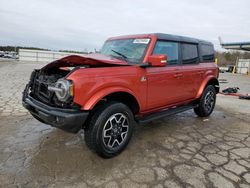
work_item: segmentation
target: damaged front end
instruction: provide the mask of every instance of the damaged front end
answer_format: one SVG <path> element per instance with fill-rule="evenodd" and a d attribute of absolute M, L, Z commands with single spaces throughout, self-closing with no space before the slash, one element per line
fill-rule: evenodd
<path fill-rule="evenodd" d="M 128 65 L 126 62 L 106 56 L 98 54 L 100 55 L 90 55 L 86 57 L 73 55 L 74 56 L 69 56 L 50 63 L 41 69 L 33 71 L 31 75 L 30 80 L 25 89 L 23 93 L 23 106 L 28 109 L 32 116 L 42 122 L 58 128 L 62 129 L 66 131 L 75 133 L 79 131 L 82 127 L 89 113 L 90 112 L 81 110 L 81 105 L 74 103 L 74 85 L 73 80 L 68 80 L 67 77 L 72 73 L 80 68 L 93 68 L 98 67 L 121 66 Z"/>
<path fill-rule="evenodd" d="M 70 73 L 69 72 L 68 70 L 58 69 L 56 70 L 51 70 L 47 71 L 39 70 L 35 70 L 32 72 L 30 80 L 28 86 L 29 89 L 28 94 L 35 99 L 43 103 L 53 107 L 64 108 L 70 108 L 77 109 L 80 107 L 79 106 L 73 103 L 73 85 L 72 81 L 68 80 L 65 79 L 65 76 Z"/>
<path fill-rule="evenodd" d="M 31 76 L 29 85 L 30 87 L 30 96 L 46 104 L 54 107 L 65 108 L 75 108 L 79 107 L 78 105 L 73 103 L 74 88 L 73 81 L 66 79 L 69 75 L 75 71 L 80 68 L 94 68 L 101 67 L 124 66 L 128 66 L 127 62 L 108 56 L 101 54 L 92 54 L 84 56 L 71 55 L 48 64 L 40 70 L 34 70 Z"/>
<path fill-rule="evenodd" d="M 25 89 L 23 93 L 23 106 L 28 109 L 32 116 L 41 122 L 64 130 L 73 133 L 77 133 L 82 127 L 84 123 L 88 116 L 88 112 L 81 110 L 79 105 L 75 104 L 73 101 L 73 95 L 71 95 L 69 90 L 74 84 L 70 85 L 68 89 L 62 85 L 62 79 L 66 83 L 70 83 L 72 82 L 63 78 L 70 72 L 66 70 L 57 70 L 55 74 L 55 72 L 46 72 L 46 73 L 41 70 L 34 70 L 31 75 L 30 80 Z M 54 90 L 57 87 L 58 91 Z"/>

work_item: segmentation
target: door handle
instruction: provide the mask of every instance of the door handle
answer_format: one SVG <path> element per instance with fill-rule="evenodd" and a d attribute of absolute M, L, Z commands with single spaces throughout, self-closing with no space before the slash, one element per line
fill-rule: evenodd
<path fill-rule="evenodd" d="M 174 78 L 178 78 L 179 76 L 178 75 L 180 74 L 174 74 Z"/>
<path fill-rule="evenodd" d="M 183 77 L 183 74 L 181 73 L 180 72 L 179 77 Z"/>
<path fill-rule="evenodd" d="M 174 74 L 174 78 L 178 78 L 183 77 L 183 74 L 179 73 L 175 73 L 177 74 Z"/>

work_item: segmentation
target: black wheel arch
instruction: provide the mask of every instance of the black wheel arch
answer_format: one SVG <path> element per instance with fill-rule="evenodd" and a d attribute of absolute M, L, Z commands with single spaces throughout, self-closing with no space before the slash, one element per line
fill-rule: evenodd
<path fill-rule="evenodd" d="M 140 106 L 137 100 L 134 96 L 129 93 L 125 92 L 117 92 L 109 94 L 104 97 L 96 104 L 94 108 L 96 108 L 102 104 L 108 101 L 115 101 L 120 102 L 128 106 L 134 115 L 138 113 L 140 110 Z"/>
<path fill-rule="evenodd" d="M 216 93 L 219 93 L 220 88 L 218 79 L 217 78 L 213 78 L 209 80 L 204 88 L 204 90 L 207 86 L 211 85 L 215 87 Z"/>

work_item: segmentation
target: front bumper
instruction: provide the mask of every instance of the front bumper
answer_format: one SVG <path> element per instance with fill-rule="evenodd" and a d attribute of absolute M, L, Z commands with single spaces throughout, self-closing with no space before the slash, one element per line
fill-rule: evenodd
<path fill-rule="evenodd" d="M 24 92 L 23 101 L 23 106 L 37 119 L 42 122 L 50 125 L 54 127 L 59 128 L 68 132 L 75 133 L 76 133 L 82 128 L 84 123 L 87 118 L 89 113 L 86 111 L 77 110 L 73 109 L 64 109 L 52 107 L 40 102 L 40 101 L 36 100 L 30 96 L 25 93 Z"/>

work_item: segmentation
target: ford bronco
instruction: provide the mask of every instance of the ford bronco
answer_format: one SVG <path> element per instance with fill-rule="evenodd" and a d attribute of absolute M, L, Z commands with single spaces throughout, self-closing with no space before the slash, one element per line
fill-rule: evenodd
<path fill-rule="evenodd" d="M 157 33 L 155 34 L 147 34 L 123 36 L 109 38 L 104 44 L 100 53 L 84 55 L 71 55 L 55 61 L 38 70 L 34 70 L 31 75 L 30 80 L 23 93 L 23 105 L 31 114 L 35 118 L 41 122 L 76 134 L 80 129 L 84 129 L 86 145 L 102 157 L 109 158 L 119 154 L 127 145 L 132 135 L 133 129 L 136 123 L 146 123 L 162 117 L 192 109 L 198 116 L 203 117 L 209 116 L 213 111 L 216 100 L 216 95 L 219 91 L 218 74 L 218 68 L 214 61 L 214 48 L 211 42 L 186 37 Z"/>

